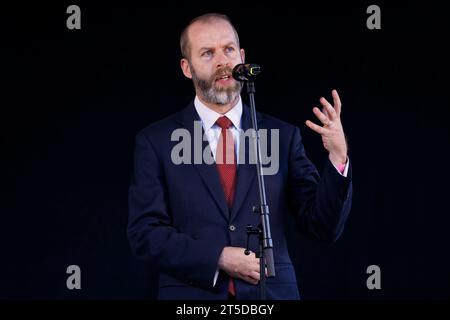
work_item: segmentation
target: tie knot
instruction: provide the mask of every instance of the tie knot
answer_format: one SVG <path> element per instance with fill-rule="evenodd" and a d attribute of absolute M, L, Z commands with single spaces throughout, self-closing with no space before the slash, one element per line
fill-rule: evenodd
<path fill-rule="evenodd" d="M 218 118 L 216 122 L 218 126 L 222 128 L 223 129 L 228 129 L 232 124 L 231 120 L 225 116 L 220 116 L 222 117 Z"/>

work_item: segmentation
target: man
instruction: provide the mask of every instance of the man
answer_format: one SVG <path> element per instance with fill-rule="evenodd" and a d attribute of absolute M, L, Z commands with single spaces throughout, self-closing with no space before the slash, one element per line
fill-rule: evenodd
<path fill-rule="evenodd" d="M 255 164 L 237 161 L 237 151 L 245 142 L 239 133 L 251 128 L 250 109 L 242 103 L 240 95 L 242 84 L 232 79 L 231 72 L 235 65 L 244 62 L 245 52 L 240 47 L 238 34 L 226 16 L 215 14 L 207 14 L 192 20 L 182 33 L 180 42 L 182 54 L 181 68 L 185 76 L 193 80 L 196 97 L 185 109 L 144 129 L 137 135 L 133 178 L 129 194 L 130 212 L 128 233 L 132 249 L 138 258 L 155 263 L 160 270 L 158 299 L 258 299 L 259 261 L 255 254 L 258 248 L 257 238 L 250 242 L 251 255 L 244 255 L 247 237 L 245 227 L 249 224 L 258 225 L 259 215 L 251 212 L 253 206 L 259 204 L 259 198 Z M 269 140 L 269 149 L 278 151 L 279 164 L 276 173 L 265 176 L 267 199 L 271 212 L 270 216 L 276 277 L 267 279 L 267 299 L 300 299 L 295 274 L 287 248 L 284 225 L 295 221 L 301 231 L 320 239 L 335 241 L 341 234 L 350 209 L 352 192 L 351 173 L 344 133 L 340 120 L 341 104 L 337 91 L 332 91 L 334 107 L 322 97 L 323 112 L 316 108 L 312 110 L 324 126 L 307 121 L 306 125 L 322 136 L 323 144 L 329 155 L 321 179 L 316 169 L 306 156 L 298 128 L 262 113 L 257 115 L 259 129 L 278 130 L 280 136 L 276 146 Z M 213 164 L 174 160 L 181 132 L 187 132 L 196 139 L 196 123 L 200 123 L 202 153 L 214 158 Z M 182 151 L 179 156 L 187 160 L 191 151 L 196 152 L 195 142 L 190 141 L 193 147 Z"/>

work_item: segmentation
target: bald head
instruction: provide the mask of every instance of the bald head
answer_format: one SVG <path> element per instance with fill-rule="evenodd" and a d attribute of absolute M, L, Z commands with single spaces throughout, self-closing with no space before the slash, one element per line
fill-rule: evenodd
<path fill-rule="evenodd" d="M 226 15 L 214 13 L 208 13 L 195 18 L 189 22 L 189 23 L 183 30 L 180 37 L 180 47 L 183 59 L 184 58 L 190 61 L 191 49 L 192 48 L 191 43 L 192 33 L 195 33 L 196 26 L 208 24 L 219 23 L 223 23 L 228 24 L 234 34 L 236 43 L 238 47 L 240 46 L 239 41 L 239 37 L 236 30 L 232 24 L 230 20 Z"/>

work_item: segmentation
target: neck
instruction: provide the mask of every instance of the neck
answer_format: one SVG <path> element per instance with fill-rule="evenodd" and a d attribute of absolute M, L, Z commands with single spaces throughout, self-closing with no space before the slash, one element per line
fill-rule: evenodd
<path fill-rule="evenodd" d="M 234 100 L 227 104 L 215 104 L 207 102 L 199 95 L 197 94 L 198 97 L 201 102 L 206 106 L 212 110 L 218 113 L 223 114 L 227 113 L 229 111 L 238 103 L 240 96 L 238 95 Z"/>

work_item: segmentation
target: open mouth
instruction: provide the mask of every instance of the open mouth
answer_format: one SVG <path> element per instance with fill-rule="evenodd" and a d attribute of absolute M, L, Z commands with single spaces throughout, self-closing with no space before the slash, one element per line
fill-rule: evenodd
<path fill-rule="evenodd" d="M 216 80 L 216 81 L 221 82 L 226 82 L 232 79 L 231 75 L 223 75 L 219 77 Z"/>

